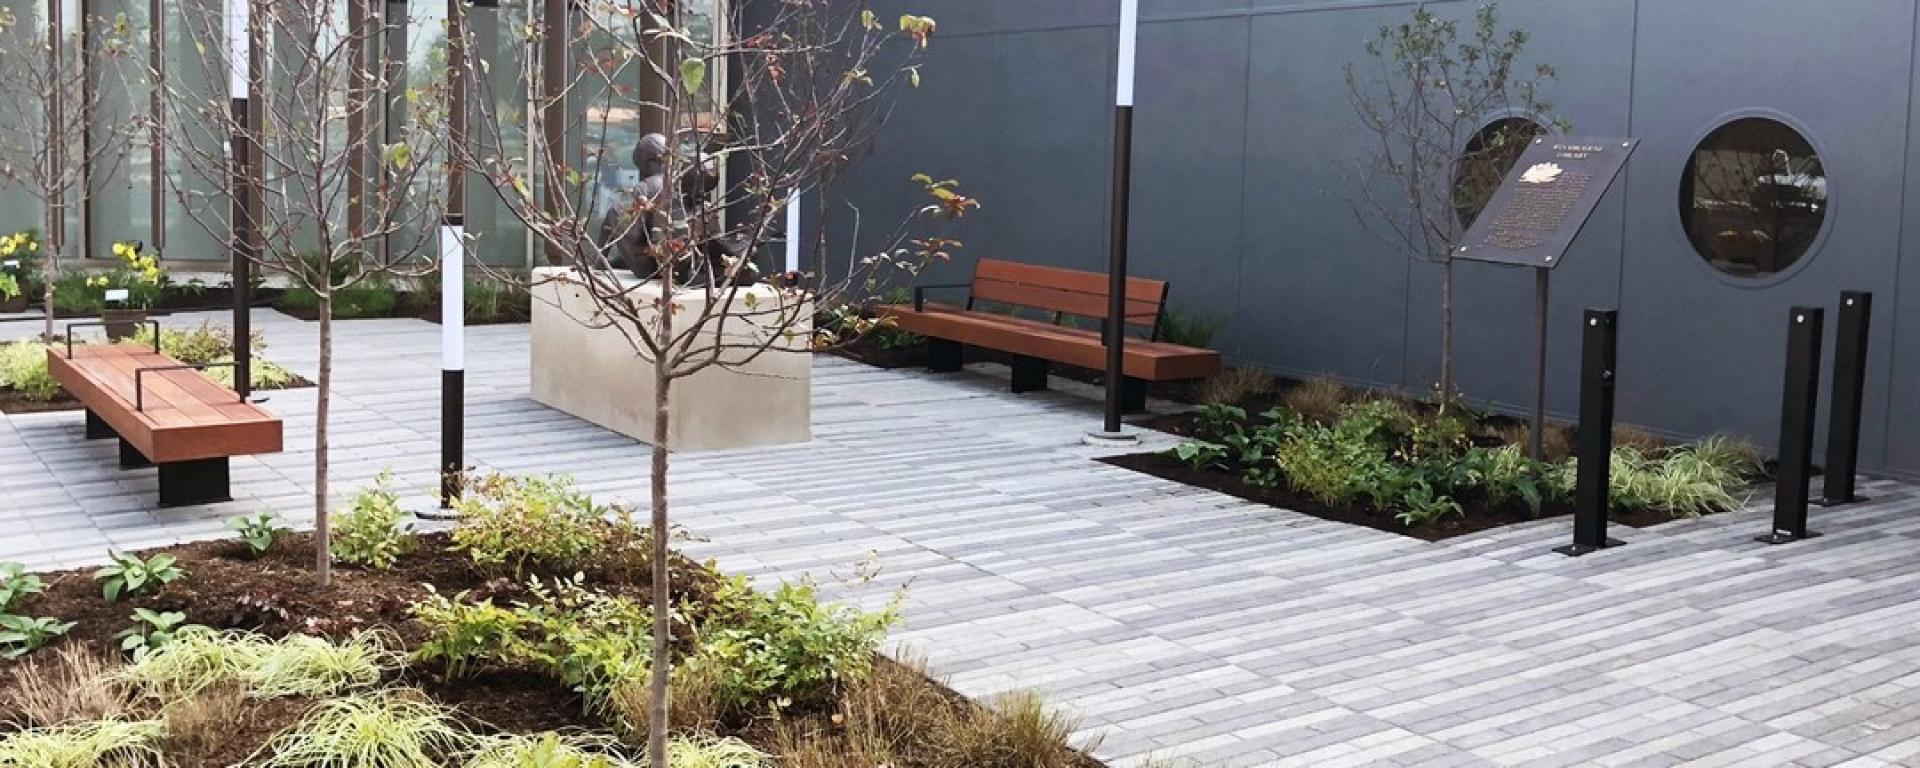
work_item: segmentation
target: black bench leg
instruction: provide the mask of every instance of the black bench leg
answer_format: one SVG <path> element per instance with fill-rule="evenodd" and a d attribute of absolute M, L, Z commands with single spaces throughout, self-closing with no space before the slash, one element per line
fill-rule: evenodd
<path fill-rule="evenodd" d="M 150 460 L 134 446 L 124 439 L 119 439 L 119 465 L 121 469 L 139 469 L 153 466 Z"/>
<path fill-rule="evenodd" d="M 936 338 L 928 340 L 928 369 L 933 372 L 955 372 L 961 370 L 963 346 L 960 342 Z"/>
<path fill-rule="evenodd" d="M 229 459 L 217 458 L 159 464 L 159 502 L 161 507 L 174 507 L 230 501 Z"/>
<path fill-rule="evenodd" d="M 1124 413 L 1141 413 L 1147 411 L 1147 403 L 1148 381 L 1132 377 L 1125 377 L 1123 380 L 1121 406 Z"/>
<path fill-rule="evenodd" d="M 103 419 L 90 409 L 85 409 L 85 438 L 90 440 L 114 438 L 118 436 L 116 431 Z"/>
<path fill-rule="evenodd" d="M 1011 392 L 1018 393 L 1047 390 L 1048 386 L 1049 362 L 1042 358 L 1015 355 L 1012 359 L 1012 373 Z"/>

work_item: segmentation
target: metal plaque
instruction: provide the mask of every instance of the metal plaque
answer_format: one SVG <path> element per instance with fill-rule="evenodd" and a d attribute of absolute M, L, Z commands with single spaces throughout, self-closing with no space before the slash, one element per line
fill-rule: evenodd
<path fill-rule="evenodd" d="M 1637 139 L 1553 136 L 1540 136 L 1528 146 L 1461 241 L 1455 245 L 1454 258 L 1510 265 L 1552 268 L 1558 264 L 1638 144 Z"/>

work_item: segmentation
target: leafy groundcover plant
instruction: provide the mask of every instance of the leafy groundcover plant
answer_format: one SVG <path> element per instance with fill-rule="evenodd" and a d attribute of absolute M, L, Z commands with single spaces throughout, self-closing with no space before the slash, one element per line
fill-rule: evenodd
<path fill-rule="evenodd" d="M 1444 406 L 1349 391 L 1329 381 L 1298 383 L 1274 401 L 1279 404 L 1256 415 L 1237 405 L 1206 404 L 1191 420 L 1186 439 L 1164 453 L 1117 457 L 1110 462 L 1320 516 L 1433 539 L 1569 512 L 1578 463 L 1572 457 L 1535 463 L 1525 453 L 1526 430 L 1453 402 Z M 1763 475 L 1756 448 L 1727 436 L 1714 436 L 1692 444 L 1671 445 L 1641 437 L 1616 446 L 1611 466 L 1611 502 L 1616 519 L 1634 525 L 1729 511 L 1745 506 L 1749 487 Z"/>
<path fill-rule="evenodd" d="M 397 492 L 388 484 L 368 489 L 374 558 L 340 568 L 330 588 L 313 588 L 306 569 L 313 535 L 282 531 L 264 548 L 246 538 L 254 525 L 237 525 L 231 539 L 121 555 L 113 579 L 143 567 L 150 577 L 107 600 L 89 571 L 38 575 L 0 566 L 13 611 L 71 624 L 69 631 L 0 670 L 0 765 L 508 767 L 638 768 L 651 715 L 645 694 L 651 646 L 646 558 L 651 532 L 633 526 L 616 507 L 596 503 L 563 478 L 498 478 L 482 497 L 491 511 L 446 532 L 413 534 L 383 501 Z M 676 768 L 736 768 L 891 765 L 897 768 L 1063 768 L 1098 765 L 1067 741 L 1078 726 L 1028 696 L 977 704 L 959 697 L 909 664 L 875 654 L 898 617 L 898 600 L 875 612 L 824 601 L 812 583 L 756 586 L 674 554 L 675 638 L 669 763 Z M 161 581 L 150 574 L 167 567 L 189 575 Z"/>

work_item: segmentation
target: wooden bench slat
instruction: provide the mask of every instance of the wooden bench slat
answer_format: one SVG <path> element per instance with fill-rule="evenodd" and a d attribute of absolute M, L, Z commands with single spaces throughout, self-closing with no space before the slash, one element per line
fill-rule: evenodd
<path fill-rule="evenodd" d="M 1109 291 L 1108 278 L 1103 274 L 982 258 L 976 266 L 971 294 L 974 299 L 1014 305 L 1092 318 L 1104 318 L 1108 312 Z M 1151 328 L 1156 325 L 1168 290 L 1167 282 L 1129 276 L 1126 282 L 1125 320 L 1128 325 Z"/>
<path fill-rule="evenodd" d="M 281 421 L 256 405 L 240 402 L 237 394 L 191 369 L 157 371 L 138 375 L 144 409 L 134 407 L 137 369 L 179 365 L 176 361 L 145 348 L 129 345 L 90 345 L 74 348 L 71 360 L 63 347 L 49 349 L 49 369 L 63 386 L 151 461 L 165 463 L 282 451 L 283 429 Z"/>
<path fill-rule="evenodd" d="M 1027 319 L 973 312 L 956 307 L 930 303 L 918 313 L 909 305 L 892 305 L 881 308 L 902 330 L 1016 354 L 1037 357 L 1080 367 L 1098 369 L 1105 365 L 1105 346 L 1097 333 Z M 1123 373 L 1129 377 L 1157 381 L 1203 378 L 1219 373 L 1222 361 L 1218 352 L 1165 343 L 1130 339 L 1123 349 Z"/>

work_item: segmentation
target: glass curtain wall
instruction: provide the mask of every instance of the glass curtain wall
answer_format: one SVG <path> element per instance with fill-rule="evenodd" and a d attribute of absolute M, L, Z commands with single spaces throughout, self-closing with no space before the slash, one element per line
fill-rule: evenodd
<path fill-rule="evenodd" d="M 152 134 L 145 130 L 133 130 L 142 115 L 150 113 L 150 83 L 145 71 L 151 29 L 148 0 L 87 0 L 88 51 L 99 52 L 109 31 L 100 27 L 124 15 L 131 31 L 127 43 L 132 56 L 118 66 L 89 55 L 88 81 L 98 100 L 89 121 L 89 150 L 84 154 L 95 159 L 88 175 L 90 216 L 84 256 L 95 258 L 110 258 L 110 243 L 123 240 L 138 241 L 151 248 L 159 247 L 153 236 L 152 196 L 153 192 Z"/>
<path fill-rule="evenodd" d="M 0 183 L 0 236 L 27 229 L 42 230 L 43 209 L 33 194 L 12 184 Z M 0 0 L 0 5 L 14 16 L 16 23 L 44 30 L 47 24 L 46 5 L 40 0 Z M 29 120 L 28 125 L 38 125 L 39 116 L 24 116 Z"/>

